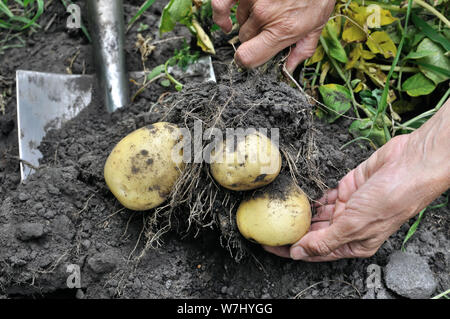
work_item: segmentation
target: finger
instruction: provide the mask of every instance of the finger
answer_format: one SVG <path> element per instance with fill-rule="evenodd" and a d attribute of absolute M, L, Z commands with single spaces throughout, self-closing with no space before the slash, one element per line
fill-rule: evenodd
<path fill-rule="evenodd" d="M 286 258 L 290 258 L 290 252 L 289 247 L 285 246 L 281 246 L 275 247 L 262 245 L 263 249 L 267 251 L 280 257 Z"/>
<path fill-rule="evenodd" d="M 261 24 L 255 19 L 250 16 L 241 26 L 239 32 L 239 39 L 241 43 L 243 43 L 257 36 L 260 32 Z"/>
<path fill-rule="evenodd" d="M 337 199 L 335 203 L 334 210 L 333 214 L 330 219 L 331 223 L 334 223 L 332 222 L 340 217 L 338 216 L 340 216 L 346 213 L 346 203 L 343 202 L 338 199 Z"/>
<path fill-rule="evenodd" d="M 344 258 L 336 255 L 337 254 L 332 253 L 326 256 L 318 256 L 308 257 L 310 256 L 301 259 L 303 261 L 310 262 L 325 262 L 338 260 Z M 299 259 L 297 259 L 297 260 L 301 260 Z M 295 259 L 294 257 L 293 259 Z"/>
<path fill-rule="evenodd" d="M 279 41 L 270 30 L 264 30 L 253 38 L 241 44 L 235 54 L 235 60 L 238 65 L 242 67 L 249 68 L 253 68 L 261 65 L 269 60 L 279 52 L 290 45 L 291 43 L 284 41 Z"/>
<path fill-rule="evenodd" d="M 345 234 L 349 234 L 348 223 L 344 222 L 337 222 L 332 224 L 328 227 L 321 228 L 317 230 L 309 232 L 295 244 L 291 248 L 290 252 L 293 259 L 298 259 L 305 260 L 305 258 L 319 256 L 326 256 L 330 254 L 341 246 L 349 242 L 350 241 Z"/>
<path fill-rule="evenodd" d="M 317 211 L 316 215 L 312 218 L 312 222 L 327 221 L 331 220 L 335 209 L 335 205 L 333 204 L 329 205 L 325 205 L 318 208 Z"/>
<path fill-rule="evenodd" d="M 321 29 L 312 32 L 308 34 L 297 42 L 295 47 L 291 51 L 287 60 L 286 64 L 286 68 L 288 72 L 292 74 L 300 63 L 313 55 L 317 47 L 317 46 L 321 32 Z"/>
<path fill-rule="evenodd" d="M 231 32 L 232 28 L 232 22 L 230 16 L 230 11 L 233 6 L 238 0 L 212 0 L 211 4 L 213 11 L 213 20 L 223 31 L 227 33 Z"/>
<path fill-rule="evenodd" d="M 298 258 L 298 253 L 297 249 L 299 248 L 293 246 L 290 251 L 291 257 L 292 259 L 297 260 L 301 260 L 309 262 L 321 262 L 338 260 L 339 259 L 351 257 L 352 256 L 345 256 L 345 255 L 341 253 L 340 248 L 339 249 L 335 251 L 331 251 L 331 252 L 325 255 L 321 256 L 313 256 L 305 255 L 301 258 Z"/>
<path fill-rule="evenodd" d="M 355 175 L 356 169 L 353 169 L 339 181 L 337 198 L 342 202 L 346 202 L 350 199 L 351 195 L 355 193 L 357 191 L 358 187 L 355 180 Z"/>
<path fill-rule="evenodd" d="M 304 261 L 313 262 L 317 262 L 332 261 L 345 258 L 367 258 L 373 256 L 376 252 L 379 249 L 380 245 L 373 247 L 366 247 L 362 246 L 361 242 L 351 242 L 341 246 L 337 249 L 329 254 L 324 256 L 308 256 L 301 259 Z M 291 254 L 292 256 L 292 249 Z"/>
<path fill-rule="evenodd" d="M 335 200 L 336 201 L 338 194 L 338 190 L 336 189 L 330 189 L 332 190 L 327 190 L 323 196 L 315 203 L 315 206 L 325 205 L 330 204 L 334 204 Z"/>
<path fill-rule="evenodd" d="M 244 24 L 247 20 L 250 14 L 250 10 L 252 5 L 252 1 L 246 0 L 241 0 L 239 3 L 236 13 L 236 17 L 238 22 L 240 26 L 243 26 Z"/>
<path fill-rule="evenodd" d="M 325 228 L 330 226 L 330 222 L 328 221 L 322 221 L 320 222 L 316 222 L 312 223 L 309 229 L 309 231 L 316 231 L 320 229 Z"/>

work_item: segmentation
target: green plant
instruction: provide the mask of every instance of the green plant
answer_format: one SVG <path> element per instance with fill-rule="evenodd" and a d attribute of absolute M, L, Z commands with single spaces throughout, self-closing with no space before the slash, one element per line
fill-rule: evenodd
<path fill-rule="evenodd" d="M 0 28 L 16 31 L 22 31 L 31 27 L 40 27 L 36 22 L 37 20 L 42 14 L 44 10 L 44 0 L 23 0 L 25 1 L 18 0 L 12 1 L 4 0 L 0 0 Z"/>
<path fill-rule="evenodd" d="M 431 298 L 432 299 L 438 299 L 442 298 L 449 299 L 448 295 L 450 294 L 450 289 L 447 290 Z"/>
<path fill-rule="evenodd" d="M 442 93 L 448 97 L 448 93 L 443 93 L 450 80 L 450 60 L 449 56 L 450 42 L 450 24 L 445 17 L 449 7 L 448 2 L 440 1 L 433 1 L 434 7 L 423 1 L 409 0 L 404 7 L 402 1 L 359 1 L 339 0 L 336 6 L 335 11 L 323 31 L 317 51 L 305 64 L 306 68 L 315 65 L 315 72 L 302 73 L 301 81 L 309 91 L 319 91 L 325 108 L 319 108 L 315 114 L 331 124 L 353 108 L 356 117 L 349 130 L 356 140 L 370 140 L 379 147 L 395 135 L 410 132 L 416 129 L 442 106 L 442 99 L 430 110 L 417 115 L 420 111 L 419 105 L 438 99 Z"/>
<path fill-rule="evenodd" d="M 181 83 L 171 75 L 168 68 L 176 65 L 182 69 L 186 70 L 188 66 L 196 61 L 199 57 L 199 52 L 192 52 L 190 47 L 185 40 L 180 50 L 176 49 L 175 48 L 174 55 L 170 58 L 163 64 L 158 65 L 151 70 L 146 77 L 145 82 L 140 88 L 134 95 L 132 99 L 133 100 L 150 84 L 156 81 L 161 79 L 160 83 L 162 86 L 169 87 L 172 83 L 177 91 L 181 91 L 184 85 Z"/>
<path fill-rule="evenodd" d="M 156 67 L 151 71 L 147 77 L 147 80 L 150 81 L 160 75 L 165 73 L 166 80 L 161 81 L 161 85 L 168 86 L 172 83 L 177 91 L 182 91 L 183 85 L 170 74 L 168 70 L 168 66 L 174 66 L 176 65 L 184 70 L 186 70 L 188 66 L 198 60 L 199 54 L 198 52 L 191 53 L 189 46 L 185 40 L 180 50 L 176 49 L 175 48 L 174 55 L 170 58 L 163 64 Z"/>
<path fill-rule="evenodd" d="M 425 208 L 420 212 L 418 217 L 416 221 L 413 224 L 408 231 L 402 244 L 401 250 L 405 252 L 405 245 L 409 239 L 413 236 L 417 229 L 423 217 L 426 210 L 430 210 L 444 207 L 448 205 L 448 201 L 449 197 L 447 194 L 446 199 L 443 203 L 437 205 L 431 206 L 429 206 Z"/>
<path fill-rule="evenodd" d="M 146 10 L 148 10 L 155 1 L 156 0 L 146 0 L 141 6 L 138 11 L 129 22 L 127 28 L 127 32 L 129 31 L 134 24 L 142 15 Z"/>
<path fill-rule="evenodd" d="M 197 44 L 205 53 L 215 54 L 215 50 L 213 44 L 201 24 L 201 15 L 211 11 L 208 8 L 210 8 L 210 0 L 203 1 L 187 0 L 170 0 L 163 10 L 163 12 L 160 21 L 159 28 L 160 34 L 171 31 L 173 30 L 177 23 L 185 25 L 188 29 L 197 39 Z"/>

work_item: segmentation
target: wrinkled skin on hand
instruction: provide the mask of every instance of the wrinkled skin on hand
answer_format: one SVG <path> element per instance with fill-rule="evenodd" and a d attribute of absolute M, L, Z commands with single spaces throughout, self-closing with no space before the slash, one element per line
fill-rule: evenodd
<path fill-rule="evenodd" d="M 321 32 L 334 8 L 335 0 L 240 0 L 237 10 L 236 17 L 240 26 L 239 37 L 241 44 L 235 54 L 235 60 L 238 65 L 248 68 L 254 68 L 264 63 L 284 49 L 295 44 L 290 53 L 286 63 L 287 70 L 292 73 L 301 62 L 312 56 L 317 46 Z M 216 24 L 226 33 L 231 32 L 232 24 L 230 17 L 230 9 L 238 2 L 235 0 L 212 0 L 213 18 Z"/>
<path fill-rule="evenodd" d="M 366 257 L 372 256 L 390 235 L 397 231 L 403 223 L 414 216 L 450 187 L 450 99 L 438 113 L 419 129 L 413 133 L 396 137 L 374 153 L 371 157 L 346 175 L 340 182 L 337 188 L 329 191 L 318 202 L 317 214 L 313 218 L 310 230 L 301 240 L 290 247 L 263 247 L 268 251 L 280 256 L 305 261 L 329 261 L 343 258 Z"/>

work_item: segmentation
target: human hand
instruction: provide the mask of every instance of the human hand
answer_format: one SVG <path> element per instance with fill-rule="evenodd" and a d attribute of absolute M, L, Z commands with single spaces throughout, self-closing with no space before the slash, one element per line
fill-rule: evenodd
<path fill-rule="evenodd" d="M 342 179 L 337 188 L 328 192 L 319 202 L 317 213 L 313 218 L 310 230 L 306 235 L 291 247 L 263 247 L 268 251 L 280 256 L 307 261 L 329 261 L 343 258 L 366 257 L 372 256 L 390 235 L 397 231 L 404 222 L 414 216 L 442 193 L 450 187 L 450 99 L 437 114 L 418 130 L 411 134 L 395 137 Z"/>
<path fill-rule="evenodd" d="M 249 68 L 256 67 L 264 63 L 284 49 L 296 43 L 296 46 L 291 51 L 286 63 L 287 69 L 291 74 L 301 62 L 312 56 L 317 46 L 321 32 L 334 8 L 335 0 L 285 0 L 281 1 L 267 0 L 240 0 L 237 10 L 236 17 L 240 26 L 239 37 L 241 44 L 235 54 L 235 60 L 238 65 Z M 230 17 L 230 10 L 237 1 L 233 0 L 212 0 L 213 16 L 214 21 L 226 33 L 231 32 L 232 24 Z"/>

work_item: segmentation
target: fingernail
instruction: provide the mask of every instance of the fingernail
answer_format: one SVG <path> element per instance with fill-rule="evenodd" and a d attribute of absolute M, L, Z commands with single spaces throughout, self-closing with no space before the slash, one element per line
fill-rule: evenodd
<path fill-rule="evenodd" d="M 238 57 L 237 59 L 237 55 L 235 52 L 234 56 L 234 60 L 236 64 L 239 68 L 244 68 L 242 64 L 240 63 Z"/>
<path fill-rule="evenodd" d="M 309 256 L 303 248 L 299 246 L 298 246 L 291 248 L 290 254 L 292 259 L 296 260 L 300 260 L 305 258 Z"/>

